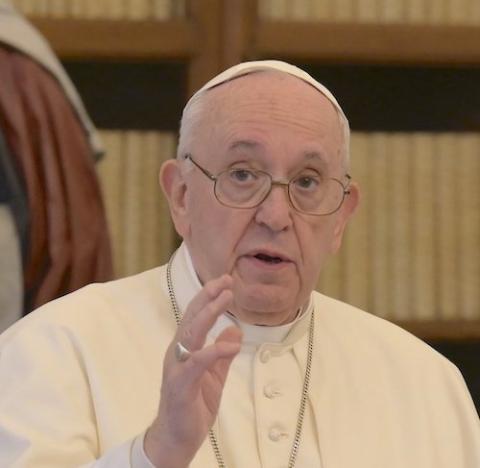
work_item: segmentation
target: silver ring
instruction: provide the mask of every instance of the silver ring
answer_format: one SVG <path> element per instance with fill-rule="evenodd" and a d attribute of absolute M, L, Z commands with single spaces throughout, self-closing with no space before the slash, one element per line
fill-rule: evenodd
<path fill-rule="evenodd" d="M 178 342 L 177 342 L 175 346 L 175 355 L 176 359 L 180 362 L 184 362 L 186 361 L 190 358 L 191 354 L 191 353 L 182 343 Z"/>

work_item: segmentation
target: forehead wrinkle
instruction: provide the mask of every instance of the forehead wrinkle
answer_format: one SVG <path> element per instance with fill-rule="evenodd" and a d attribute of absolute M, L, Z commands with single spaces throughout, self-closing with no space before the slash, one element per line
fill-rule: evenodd
<path fill-rule="evenodd" d="M 208 141 L 215 134 L 227 144 L 244 125 L 261 131 L 264 122 L 281 126 L 285 125 L 292 129 L 303 133 L 320 142 L 324 138 L 332 135 L 333 141 L 338 148 L 329 150 L 333 158 L 340 154 L 343 138 L 341 125 L 338 113 L 331 102 L 320 92 L 308 84 L 294 77 L 280 73 L 263 72 L 256 74 L 248 75 L 223 84 L 206 92 L 203 123 L 201 126 L 203 135 L 197 135 Z"/>
<path fill-rule="evenodd" d="M 210 121 L 216 125 L 220 123 L 247 124 L 262 124 L 262 119 L 266 122 L 276 124 L 280 126 L 287 125 L 296 130 L 305 132 L 315 137 L 321 137 L 328 133 L 335 132 L 341 140 L 341 127 L 338 115 L 332 103 L 319 92 L 309 86 L 305 85 L 316 97 L 314 105 L 310 97 L 303 94 L 299 96 L 296 92 L 278 94 L 278 89 L 274 94 L 268 89 L 259 89 L 255 90 L 243 89 L 230 90 L 218 88 L 210 101 Z"/>

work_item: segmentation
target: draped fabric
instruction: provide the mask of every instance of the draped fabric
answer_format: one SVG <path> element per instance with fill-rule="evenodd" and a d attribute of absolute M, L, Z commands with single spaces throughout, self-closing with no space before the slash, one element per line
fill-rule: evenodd
<path fill-rule="evenodd" d="M 24 260 L 26 257 L 28 233 L 28 208 L 25 190 L 21 180 L 19 171 L 11 154 L 1 130 L 0 131 L 0 204 L 4 204 L 9 208 L 16 230 L 16 237 L 18 238 L 21 249 L 21 255 Z"/>
<path fill-rule="evenodd" d="M 28 223 L 28 215 L 26 195 L 13 159 L 0 130 L 0 333 L 22 316 L 23 306 L 23 277 L 22 258 L 25 258 L 27 245 Z"/>
<path fill-rule="evenodd" d="M 20 242 L 18 237 L 14 219 L 9 205 L 5 203 L 0 203 L 0 250 L 1 254 L 0 259 L 0 333 L 6 329 L 22 316 L 23 292 L 22 269 Z"/>
<path fill-rule="evenodd" d="M 70 103 L 55 78 L 41 66 L 26 56 L 6 46 L 0 48 L 0 129 L 12 154 L 26 191 L 29 216 L 28 244 L 24 262 L 25 313 L 59 296 L 92 282 L 110 279 L 112 275 L 110 246 L 106 220 L 100 189 L 96 176 L 91 147 L 88 142 L 87 135 Z"/>

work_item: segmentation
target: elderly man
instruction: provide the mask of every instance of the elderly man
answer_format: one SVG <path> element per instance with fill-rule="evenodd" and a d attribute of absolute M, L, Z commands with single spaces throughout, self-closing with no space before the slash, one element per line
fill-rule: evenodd
<path fill-rule="evenodd" d="M 360 193 L 348 174 L 348 123 L 333 95 L 300 69 L 280 61 L 241 63 L 208 82 L 187 104 L 182 121 L 178 158 L 164 163 L 160 177 L 177 231 L 185 241 L 166 266 L 111 283 L 90 286 L 43 307 L 7 331 L 0 340 L 0 465 L 11 467 L 218 467 L 427 468 L 478 468 L 480 464 L 480 427 L 473 405 L 457 368 L 426 345 L 394 325 L 312 291 L 326 259 L 338 250 L 346 224 L 357 206 Z"/>

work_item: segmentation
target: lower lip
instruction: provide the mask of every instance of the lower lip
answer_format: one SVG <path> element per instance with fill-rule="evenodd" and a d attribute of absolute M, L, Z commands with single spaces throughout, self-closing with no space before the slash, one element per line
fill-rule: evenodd
<path fill-rule="evenodd" d="M 282 261 L 277 263 L 271 262 L 266 262 L 258 259 L 258 258 L 251 256 L 246 256 L 242 258 L 247 262 L 247 265 L 264 271 L 279 271 L 285 269 L 293 264 L 289 261 Z"/>

